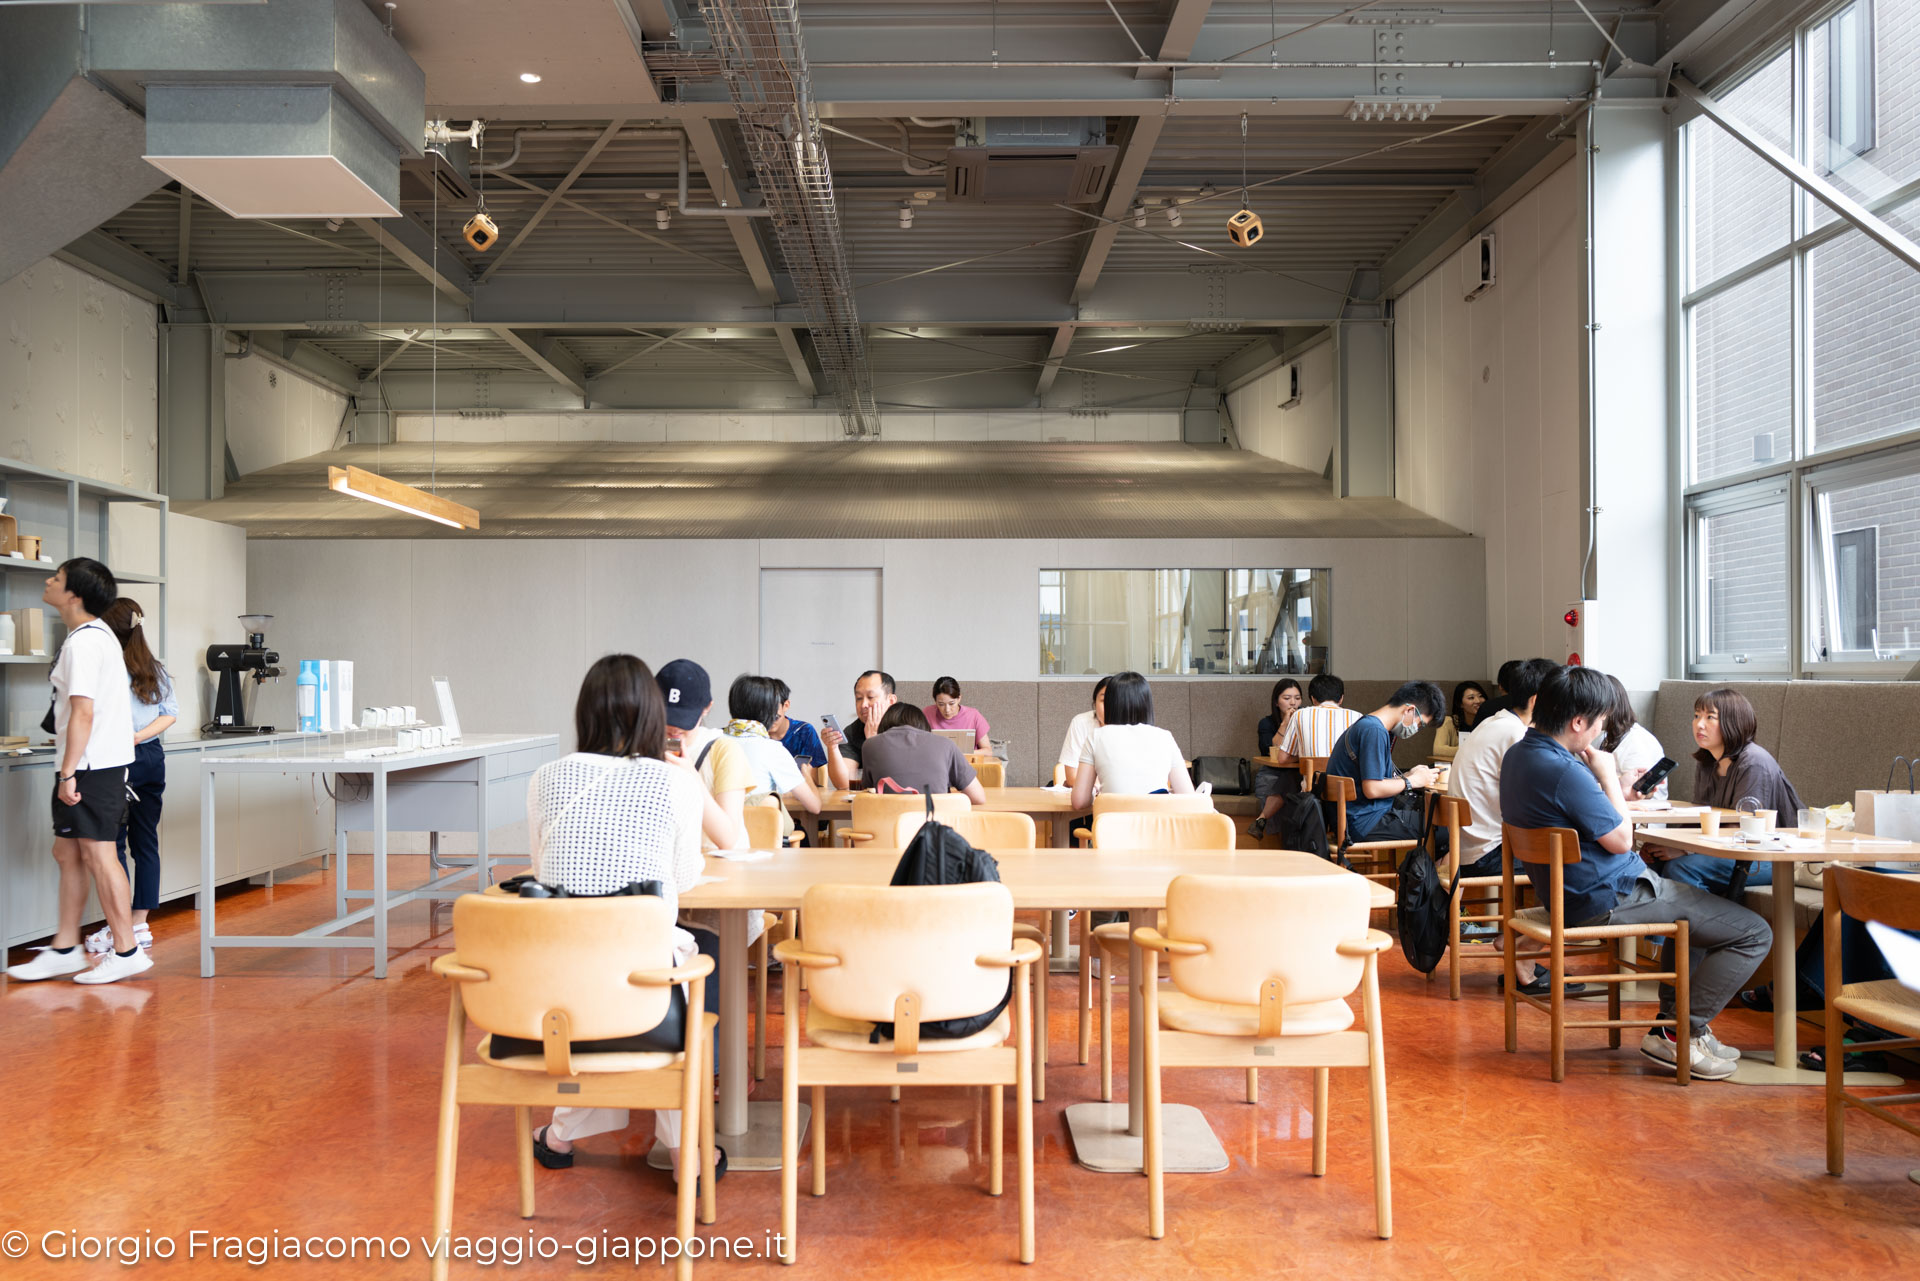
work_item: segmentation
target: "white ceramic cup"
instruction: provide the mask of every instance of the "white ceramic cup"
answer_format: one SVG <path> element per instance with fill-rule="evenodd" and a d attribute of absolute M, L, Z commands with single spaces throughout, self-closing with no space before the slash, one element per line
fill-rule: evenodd
<path fill-rule="evenodd" d="M 1742 835 L 1749 837 L 1757 837 L 1763 835 L 1767 829 L 1765 813 L 1755 813 L 1739 815 L 1739 824 Z"/>

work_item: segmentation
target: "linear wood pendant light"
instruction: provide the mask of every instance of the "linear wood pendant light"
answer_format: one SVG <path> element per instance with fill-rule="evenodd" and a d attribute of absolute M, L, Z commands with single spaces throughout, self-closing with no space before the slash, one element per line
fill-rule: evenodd
<path fill-rule="evenodd" d="M 476 510 L 354 466 L 342 467 L 328 466 L 329 488 L 336 492 L 359 498 L 456 528 L 479 529 L 480 521 Z"/>

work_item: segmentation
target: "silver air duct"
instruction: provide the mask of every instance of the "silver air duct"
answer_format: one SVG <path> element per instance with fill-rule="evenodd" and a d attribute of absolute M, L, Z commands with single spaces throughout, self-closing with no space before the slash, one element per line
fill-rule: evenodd
<path fill-rule="evenodd" d="M 855 437 L 878 438 L 880 427 L 865 342 L 854 305 L 851 272 L 839 224 L 828 158 L 815 110 L 795 0 L 707 0 L 703 12 L 735 106 L 745 143 L 829 386 L 839 402 L 845 434 Z"/>

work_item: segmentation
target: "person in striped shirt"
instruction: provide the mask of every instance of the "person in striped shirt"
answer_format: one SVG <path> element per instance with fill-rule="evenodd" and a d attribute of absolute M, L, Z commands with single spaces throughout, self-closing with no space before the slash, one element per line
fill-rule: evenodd
<path fill-rule="evenodd" d="M 1275 763 L 1281 767 L 1296 765 L 1303 757 L 1325 757 L 1330 755 L 1334 745 L 1347 728 L 1360 719 L 1361 715 L 1342 707 L 1345 690 L 1344 681 L 1330 674 L 1324 673 L 1313 678 L 1308 687 L 1309 704 L 1296 712 L 1274 750 Z"/>

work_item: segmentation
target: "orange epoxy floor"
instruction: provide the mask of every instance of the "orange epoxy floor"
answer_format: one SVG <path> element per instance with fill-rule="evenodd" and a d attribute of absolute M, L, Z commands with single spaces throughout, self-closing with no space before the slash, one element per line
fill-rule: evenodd
<path fill-rule="evenodd" d="M 912 1090 L 895 1106 L 878 1089 L 830 1092 L 828 1197 L 800 1197 L 798 1277 L 1088 1276 L 1689 1277 L 1899 1276 L 1920 1259 L 1920 1140 L 1854 1114 L 1845 1179 L 1824 1173 L 1822 1098 L 1817 1090 L 1699 1083 L 1683 1091 L 1630 1048 L 1609 1052 L 1597 1032 L 1575 1037 L 1565 1084 L 1546 1080 L 1544 1020 L 1523 1019 L 1521 1054 L 1505 1055 L 1490 966 L 1456 1005 L 1391 953 L 1385 975 L 1396 1232 L 1391 1242 L 1373 1237 L 1363 1076 L 1334 1073 L 1328 1177 L 1309 1176 L 1309 1075 L 1263 1072 L 1261 1104 L 1245 1105 L 1237 1071 L 1170 1075 L 1166 1099 L 1202 1106 L 1232 1158 L 1225 1173 L 1169 1176 L 1167 1238 L 1145 1238 L 1145 1183 L 1137 1177 L 1093 1174 L 1074 1165 L 1061 1111 L 1097 1096 L 1097 1068 L 1073 1065 L 1073 979 L 1055 976 L 1049 1099 L 1036 1107 L 1038 1262 L 1018 1265 L 1010 1117 L 1006 1198 L 986 1196 L 985 1097 L 979 1090 Z M 0 1277 L 187 1276 L 423 1277 L 446 989 L 426 966 L 450 945 L 447 908 L 414 903 L 393 916 L 397 954 L 386 982 L 371 979 L 367 953 L 223 950 L 218 979 L 198 978 L 197 918 L 185 904 L 155 915 L 156 969 L 143 979 L 97 989 L 63 982 L 0 985 L 0 1097 L 6 1098 L 11 1153 L 0 1168 L 0 1233 L 27 1231 L 29 1256 L 0 1261 Z M 574 1170 L 537 1173 L 538 1217 L 517 1218 L 510 1110 L 474 1108 L 463 1119 L 456 1235 L 562 1242 L 671 1232 L 671 1181 L 644 1165 L 653 1123 L 642 1113 L 626 1136 L 586 1140 Z M 225 1237 L 408 1237 L 413 1256 L 402 1262 L 186 1259 L 193 1230 Z M 311 871 L 271 889 L 244 888 L 220 894 L 222 930 L 294 933 L 331 915 L 331 874 Z M 778 1176 L 740 1171 L 721 1183 L 715 1234 L 762 1241 L 778 1224 Z M 171 1238 L 176 1257 L 126 1265 L 42 1257 L 44 1234 Z M 454 1265 L 454 1275 L 609 1275 L 636 1270 L 625 1259 L 581 1267 L 565 1252 L 548 1262 Z M 1762 1047 L 1771 1035 L 1764 1016 L 1733 1011 L 1716 1025 L 1723 1040 Z M 779 1265 L 759 1259 L 701 1263 L 706 1276 Z M 776 1051 L 755 1098 L 778 1099 Z M 412 883 L 425 861 L 399 859 L 394 882 Z"/>

